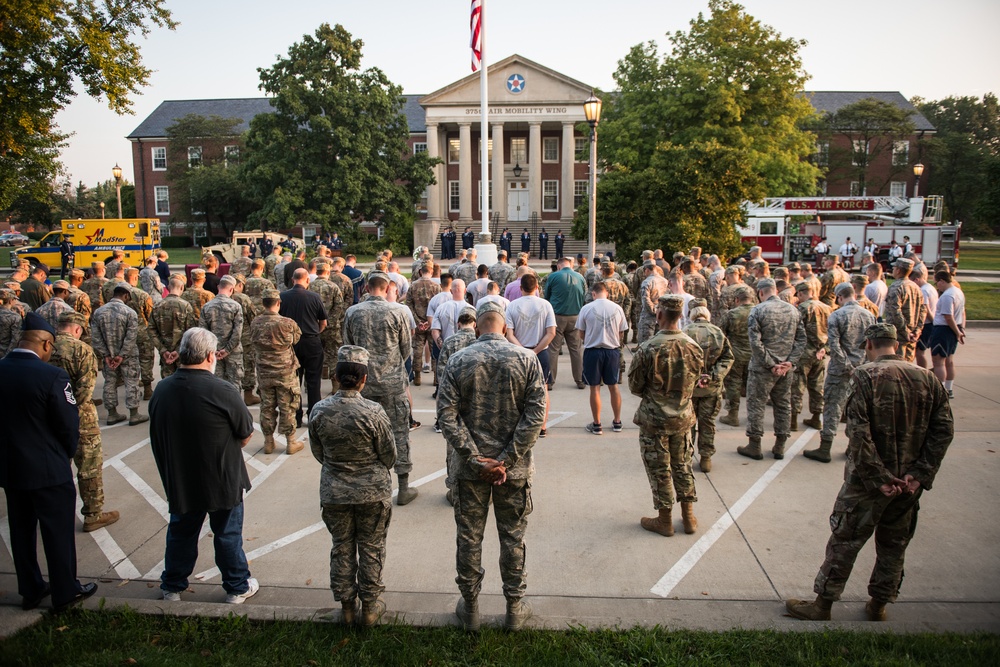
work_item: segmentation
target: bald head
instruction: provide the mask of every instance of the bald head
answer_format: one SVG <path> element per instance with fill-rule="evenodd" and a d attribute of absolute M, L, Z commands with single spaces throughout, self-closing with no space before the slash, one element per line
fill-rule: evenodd
<path fill-rule="evenodd" d="M 299 285 L 308 286 L 309 282 L 309 274 L 307 270 L 302 268 L 298 268 L 293 272 L 292 276 L 292 280 L 294 284 Z"/>
<path fill-rule="evenodd" d="M 466 291 L 466 284 L 464 280 L 456 278 L 453 281 L 451 285 L 450 290 L 454 300 L 458 301 L 464 299 Z"/>

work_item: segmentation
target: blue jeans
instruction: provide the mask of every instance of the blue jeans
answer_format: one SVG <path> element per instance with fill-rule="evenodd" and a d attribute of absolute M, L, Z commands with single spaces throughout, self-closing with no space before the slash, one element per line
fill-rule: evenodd
<path fill-rule="evenodd" d="M 166 537 L 165 568 L 161 576 L 161 590 L 168 592 L 182 592 L 188 588 L 188 578 L 192 573 L 198 557 L 198 538 L 207 513 L 214 537 L 215 561 L 221 573 L 223 587 L 227 594 L 241 594 L 247 592 L 250 573 L 243 547 L 242 534 L 244 507 L 242 502 L 231 509 L 208 512 L 200 511 L 183 514 L 171 514 Z"/>

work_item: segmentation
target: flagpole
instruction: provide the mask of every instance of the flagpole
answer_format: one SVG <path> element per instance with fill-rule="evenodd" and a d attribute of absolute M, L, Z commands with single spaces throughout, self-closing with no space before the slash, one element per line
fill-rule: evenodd
<path fill-rule="evenodd" d="M 480 64 L 481 124 L 481 221 L 481 232 L 478 237 L 478 242 L 476 246 L 478 262 L 493 265 L 497 260 L 497 249 L 492 240 L 489 228 L 490 204 L 489 194 L 490 174 L 489 147 L 489 119 L 486 22 L 486 0 L 480 0 Z"/>

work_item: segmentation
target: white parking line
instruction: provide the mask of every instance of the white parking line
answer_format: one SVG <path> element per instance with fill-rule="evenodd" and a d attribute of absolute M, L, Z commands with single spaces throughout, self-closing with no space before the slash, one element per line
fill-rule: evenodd
<path fill-rule="evenodd" d="M 112 465 L 123 477 L 161 516 L 165 521 L 169 521 L 169 515 L 168 504 L 141 476 L 119 459 L 114 461 Z"/>
<path fill-rule="evenodd" d="M 133 579 L 139 577 L 140 573 L 111 535 L 106 528 L 102 528 L 89 533 L 119 576 L 125 579 Z M 83 504 L 77 484 L 76 512 L 79 516 L 82 512 Z"/>
<path fill-rule="evenodd" d="M 102 468 L 105 469 L 115 464 L 115 462 L 120 461 L 126 457 L 150 443 L 150 439 L 146 438 L 116 455 L 108 459 L 104 460 Z"/>
<path fill-rule="evenodd" d="M 748 491 L 723 515 L 704 534 L 650 590 L 653 594 L 667 598 L 673 590 L 708 551 L 764 491 L 768 486 L 803 448 L 817 431 L 809 427 L 785 453 L 785 458 L 774 462 Z"/>

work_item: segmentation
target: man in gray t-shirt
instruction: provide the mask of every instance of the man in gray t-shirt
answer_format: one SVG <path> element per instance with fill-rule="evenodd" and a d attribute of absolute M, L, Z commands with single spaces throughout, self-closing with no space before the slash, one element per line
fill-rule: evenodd
<path fill-rule="evenodd" d="M 629 328 L 627 315 L 619 305 L 608 299 L 608 291 L 604 282 L 596 282 L 591 289 L 593 300 L 581 309 L 575 326 L 584 345 L 582 379 L 590 388 L 590 399 L 593 421 L 584 428 L 589 432 L 600 436 L 603 432 L 600 417 L 601 410 L 600 387 L 602 383 L 608 386 L 613 414 L 612 430 L 616 432 L 622 431 L 621 412 L 621 394 L 619 388 L 621 377 L 621 348 L 624 342 L 624 334 Z"/>
<path fill-rule="evenodd" d="M 537 277 L 531 272 L 521 277 L 520 282 L 522 296 L 508 304 L 505 311 L 506 337 L 512 343 L 528 349 L 536 355 L 542 370 L 542 376 L 546 385 L 551 382 L 548 348 L 556 333 L 556 317 L 552 305 L 547 301 L 537 296 L 538 286 Z M 548 391 L 546 391 L 546 402 L 545 421 L 540 434 L 541 438 L 546 434 L 549 405 Z"/>

